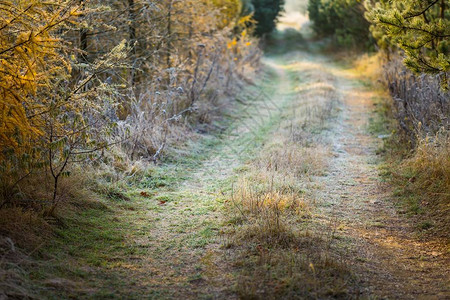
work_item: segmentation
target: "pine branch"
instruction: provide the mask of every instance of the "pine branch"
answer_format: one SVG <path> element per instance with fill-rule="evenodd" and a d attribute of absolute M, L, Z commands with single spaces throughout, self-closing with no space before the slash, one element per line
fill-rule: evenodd
<path fill-rule="evenodd" d="M 421 11 L 413 13 L 408 14 L 404 16 L 404 19 L 408 19 L 412 18 L 425 14 L 425 12 L 426 12 L 440 0 L 435 0 L 430 4 L 427 7 Z"/>

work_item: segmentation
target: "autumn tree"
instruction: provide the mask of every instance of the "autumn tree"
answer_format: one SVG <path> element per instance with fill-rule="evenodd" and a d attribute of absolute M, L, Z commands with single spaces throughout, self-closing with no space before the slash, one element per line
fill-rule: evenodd
<path fill-rule="evenodd" d="M 239 18 L 243 9 L 243 3 L 239 0 L 212 0 L 213 5 L 217 8 L 220 13 L 221 19 L 223 20 L 219 20 L 218 25 L 223 28 L 224 27 L 228 26 L 233 23 L 237 23 L 239 20 Z"/>
<path fill-rule="evenodd" d="M 44 4 L 39 1 L 3 1 L 0 6 L 0 93 L 2 97 L 1 105 L 0 124 L 1 129 L 0 136 L 0 154 L 4 156 L 11 151 L 15 153 L 22 151 L 24 147 L 29 146 L 31 141 L 43 134 L 42 129 L 43 122 L 42 115 L 50 106 L 52 99 L 44 97 L 37 99 L 43 93 L 47 93 L 56 81 L 67 79 L 68 74 L 71 68 L 69 61 L 61 56 L 61 52 L 64 51 L 64 43 L 52 34 L 55 28 L 60 28 L 62 24 L 77 14 L 76 6 L 62 5 L 61 1 L 50 1 Z"/>

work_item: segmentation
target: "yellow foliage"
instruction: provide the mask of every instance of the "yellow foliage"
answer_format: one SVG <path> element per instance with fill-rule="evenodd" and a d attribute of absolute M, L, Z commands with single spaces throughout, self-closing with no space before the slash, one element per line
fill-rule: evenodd
<path fill-rule="evenodd" d="M 220 12 L 223 18 L 222 20 L 222 24 L 220 24 L 222 28 L 227 26 L 232 25 L 238 21 L 239 17 L 239 15 L 242 9 L 242 5 L 240 0 L 212 0 L 213 5 L 220 10 Z"/>
<path fill-rule="evenodd" d="M 254 24 L 255 22 L 252 15 L 248 15 L 241 17 L 238 22 L 238 25 L 245 26 L 247 25 L 245 24 Z"/>
<path fill-rule="evenodd" d="M 237 45 L 237 41 L 236 38 L 233 38 L 227 45 L 228 49 L 231 49 Z"/>
<path fill-rule="evenodd" d="M 0 156 L 4 155 L 5 151 L 13 151 L 17 153 L 27 148 L 34 138 L 42 133 L 41 127 L 43 122 L 42 113 L 48 108 L 52 101 L 50 97 L 44 98 L 39 97 L 42 91 L 53 89 L 52 83 L 55 78 L 64 78 L 70 71 L 70 65 L 61 54 L 63 46 L 61 41 L 51 34 L 67 19 L 76 14 L 76 7 L 67 12 L 68 2 L 55 0 L 46 2 L 29 0 L 15 1 L 7 0 L 2 2 L 2 13 L 0 17 L 0 90 L 1 99 L 0 106 Z"/>

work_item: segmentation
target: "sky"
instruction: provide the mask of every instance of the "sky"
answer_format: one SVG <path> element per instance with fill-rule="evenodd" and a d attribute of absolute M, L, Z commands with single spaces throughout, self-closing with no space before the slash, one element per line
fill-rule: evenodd
<path fill-rule="evenodd" d="M 306 9 L 308 0 L 286 0 L 285 7 L 285 11 L 279 20 L 277 27 L 278 30 L 284 30 L 288 28 L 293 28 L 297 30 L 300 30 L 303 24 L 307 23 L 309 20 L 306 14 Z"/>

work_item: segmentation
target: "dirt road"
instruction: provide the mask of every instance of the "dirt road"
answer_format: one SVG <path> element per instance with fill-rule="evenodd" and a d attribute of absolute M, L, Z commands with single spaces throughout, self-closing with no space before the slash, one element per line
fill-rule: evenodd
<path fill-rule="evenodd" d="M 340 256 L 349 270 L 357 279 L 345 297 L 374 297 L 394 299 L 448 299 L 450 295 L 449 254 L 439 243 L 422 241 L 406 217 L 397 213 L 391 198 L 391 190 L 378 175 L 378 165 L 381 159 L 374 154 L 380 140 L 367 132 L 374 99 L 378 94 L 370 86 L 362 83 L 360 75 L 350 68 L 344 68 L 330 58 L 305 51 L 298 51 L 265 59 L 266 68 L 271 69 L 270 76 L 246 96 L 249 100 L 244 108 L 249 110 L 233 122 L 233 127 L 223 135 L 214 147 L 204 149 L 208 154 L 209 159 L 203 161 L 179 187 L 162 195 L 178 200 L 166 202 L 156 215 L 154 209 L 148 213 L 148 218 L 155 220 L 149 232 L 149 237 L 141 247 L 152 249 L 139 264 L 142 292 L 150 287 L 147 280 L 151 280 L 151 290 L 165 297 L 210 298 L 235 298 L 239 296 L 235 291 L 236 279 L 232 263 L 223 247 L 222 226 L 224 221 L 223 212 L 230 184 L 248 161 L 261 154 L 264 145 L 269 144 L 283 134 L 284 126 L 293 115 L 304 122 L 312 122 L 324 116 L 312 113 L 317 105 L 324 105 L 328 97 L 334 97 L 339 104 L 337 115 L 333 115 L 332 120 L 321 120 L 328 124 L 325 130 L 310 130 L 302 138 L 314 141 L 329 150 L 327 165 L 321 176 L 310 176 L 304 184 L 306 191 L 315 201 L 314 223 L 331 224 L 334 239 L 330 243 L 338 245 L 328 250 L 338 249 L 339 254 L 331 252 L 331 256 Z M 312 231 L 322 229 L 312 226 Z"/>

